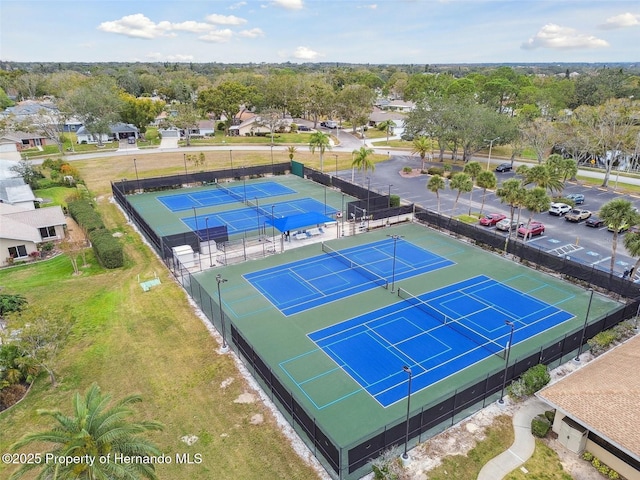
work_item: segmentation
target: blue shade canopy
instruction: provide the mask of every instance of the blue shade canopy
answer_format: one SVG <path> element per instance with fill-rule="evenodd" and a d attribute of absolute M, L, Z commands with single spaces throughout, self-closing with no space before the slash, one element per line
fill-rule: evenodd
<path fill-rule="evenodd" d="M 285 217 L 272 219 L 267 219 L 266 223 L 273 226 L 281 232 L 293 230 L 305 227 L 309 227 L 336 221 L 334 219 L 318 212 L 309 212 L 301 214 L 291 215 Z"/>

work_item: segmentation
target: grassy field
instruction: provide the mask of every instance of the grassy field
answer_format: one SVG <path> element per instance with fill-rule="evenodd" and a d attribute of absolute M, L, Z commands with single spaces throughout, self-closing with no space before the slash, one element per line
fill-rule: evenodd
<path fill-rule="evenodd" d="M 231 357 L 217 354 L 218 345 L 192 309 L 184 292 L 173 280 L 162 264 L 125 222 L 119 210 L 108 200 L 109 180 L 135 176 L 130 156 L 76 163 L 95 196 L 108 228 L 122 232 L 127 261 L 124 269 L 102 270 L 89 255 L 91 266 L 83 269 L 83 275 L 74 276 L 71 264 L 64 255 L 47 261 L 0 271 L 0 283 L 5 293 L 21 293 L 33 304 L 60 306 L 74 319 L 73 333 L 62 353 L 57 369 L 60 385 L 53 389 L 45 376 L 38 379 L 29 395 L 19 404 L 0 415 L 0 451 L 7 452 L 12 443 L 27 433 L 49 428 L 51 424 L 36 413 L 37 408 L 58 409 L 70 414 L 72 395 L 77 391 L 84 392 L 94 380 L 116 399 L 132 393 L 140 393 L 145 401 L 137 406 L 137 419 L 154 419 L 164 423 L 164 430 L 147 436 L 166 454 L 201 453 L 204 461 L 198 465 L 160 465 L 157 470 L 161 479 L 245 479 L 266 478 L 309 479 L 318 478 L 318 473 L 295 454 L 289 441 L 280 431 L 272 414 L 261 402 L 235 403 L 240 395 L 252 390 L 239 373 Z M 182 155 L 146 156 L 137 163 L 142 175 L 178 172 L 182 166 Z M 156 273 L 163 283 L 144 294 L 138 282 L 153 278 Z M 190 447 L 180 439 L 186 435 L 196 435 L 200 439 Z M 0 463 L 0 478 L 7 478 L 14 468 Z M 258 413 L 264 417 L 263 423 L 252 421 Z M 41 445 L 39 451 L 46 452 L 46 445 Z"/>
<path fill-rule="evenodd" d="M 546 445 L 542 440 L 536 439 L 536 447 L 533 455 L 523 466 L 529 473 L 525 473 L 519 468 L 507 475 L 504 480 L 524 480 L 533 478 L 537 479 L 552 480 L 572 480 L 573 477 L 564 470 L 558 456 L 555 451 Z"/>

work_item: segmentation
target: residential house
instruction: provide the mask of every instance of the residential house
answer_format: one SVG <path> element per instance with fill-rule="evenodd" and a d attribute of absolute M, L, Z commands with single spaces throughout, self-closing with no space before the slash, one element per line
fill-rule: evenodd
<path fill-rule="evenodd" d="M 378 99 L 374 104 L 374 106 L 382 110 L 388 111 L 408 113 L 415 109 L 415 103 L 413 102 L 395 99 Z"/>
<path fill-rule="evenodd" d="M 391 135 L 400 135 L 404 131 L 405 115 L 402 113 L 388 111 L 382 110 L 378 107 L 374 107 L 373 110 L 369 116 L 368 125 L 371 127 L 377 128 L 379 124 L 380 124 L 388 120 L 394 121 L 394 126 L 391 130 Z"/>
<path fill-rule="evenodd" d="M 637 335 L 631 339 L 588 363 L 581 368 L 539 391 L 536 395 L 556 410 L 552 429 L 558 436 L 558 441 L 569 450 L 579 454 L 585 451 L 589 452 L 618 473 L 628 479 L 640 479 L 640 377 L 637 372 L 640 361 L 640 336 Z"/>
<path fill-rule="evenodd" d="M 101 134 L 100 139 L 102 143 L 113 141 L 118 141 L 130 138 L 139 139 L 139 132 L 138 128 L 131 124 L 127 124 L 120 122 L 110 126 L 110 134 Z M 89 144 L 98 143 L 98 136 L 91 133 L 87 130 L 85 126 L 81 126 L 76 133 L 78 144 L 85 143 Z"/>
<path fill-rule="evenodd" d="M 21 177 L 10 178 L 0 179 L 0 204 L 6 204 L 16 206 L 22 211 L 29 210 L 33 210 L 36 208 L 35 204 L 38 200 L 34 195 L 29 185 L 27 185 Z"/>
<path fill-rule="evenodd" d="M 18 131 L 6 131 L 0 137 L 0 142 L 4 143 L 7 142 L 13 142 L 19 152 L 26 149 L 33 148 L 38 148 L 50 144 L 55 144 L 54 141 L 39 133 L 34 133 Z"/>
<path fill-rule="evenodd" d="M 215 132 L 215 122 L 212 120 L 198 120 L 197 125 L 189 130 L 189 137 L 204 137 L 208 135 L 213 135 Z M 183 134 L 184 137 L 184 131 Z"/>
<path fill-rule="evenodd" d="M 15 205 L 0 203 L 0 266 L 6 266 L 18 261 L 29 259 L 33 255 L 37 255 L 39 245 L 46 242 L 63 240 L 65 236 L 66 219 L 60 206 L 55 206 L 31 210 L 27 210 Z"/>
<path fill-rule="evenodd" d="M 231 126 L 229 129 L 229 136 L 252 136 L 258 134 L 266 134 L 270 133 L 269 127 L 260 124 L 260 119 L 256 114 L 243 120 L 240 124 Z"/>

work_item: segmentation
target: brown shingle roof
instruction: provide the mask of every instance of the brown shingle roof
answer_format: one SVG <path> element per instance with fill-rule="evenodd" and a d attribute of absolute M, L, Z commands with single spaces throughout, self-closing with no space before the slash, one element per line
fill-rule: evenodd
<path fill-rule="evenodd" d="M 595 359 L 585 366 L 564 378 L 540 391 L 538 396 L 570 417 L 635 457 L 640 459 L 640 376 L 637 372 L 640 368 L 640 336 L 636 336 L 625 343 Z"/>

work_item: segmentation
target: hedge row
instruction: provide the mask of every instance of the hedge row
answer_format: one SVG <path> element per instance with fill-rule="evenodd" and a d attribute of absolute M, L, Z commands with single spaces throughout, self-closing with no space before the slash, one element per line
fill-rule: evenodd
<path fill-rule="evenodd" d="M 78 201 L 73 201 L 68 204 L 68 210 L 73 219 L 87 232 L 89 233 L 95 230 L 104 229 L 105 226 L 99 214 L 96 212 L 91 203 L 85 200 L 76 200 Z"/>
<path fill-rule="evenodd" d="M 89 237 L 95 254 L 103 266 L 110 269 L 122 267 L 124 264 L 124 255 L 122 245 L 117 239 L 113 237 L 111 233 L 105 229 L 98 229 L 89 233 Z"/>
<path fill-rule="evenodd" d="M 118 268 L 124 266 L 124 257 L 123 248 L 120 242 L 107 231 L 103 222 L 100 216 L 89 201 L 82 199 L 68 203 L 68 210 L 74 220 L 87 232 L 95 254 L 102 265 L 106 268 Z"/>

